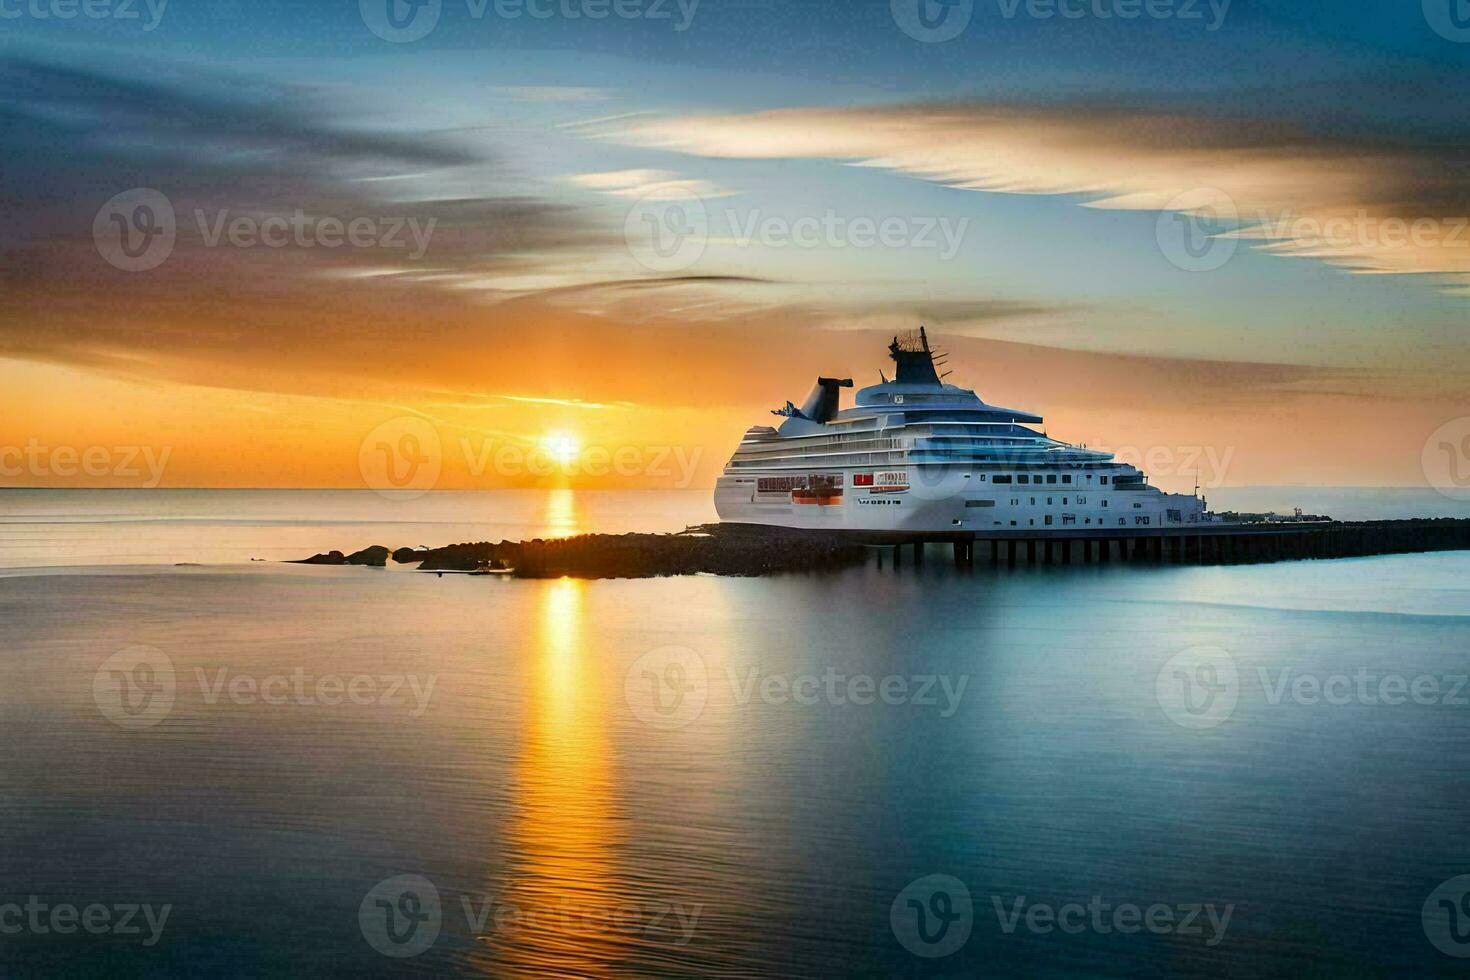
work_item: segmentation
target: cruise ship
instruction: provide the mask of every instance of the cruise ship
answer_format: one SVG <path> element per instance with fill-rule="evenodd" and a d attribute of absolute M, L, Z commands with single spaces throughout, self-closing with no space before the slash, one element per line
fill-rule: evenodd
<path fill-rule="evenodd" d="M 821 377 L 800 409 L 790 402 L 772 413 L 784 419 L 779 425 L 750 427 L 716 484 L 715 505 L 722 522 L 799 528 L 943 535 L 1040 536 L 1178 527 L 1209 522 L 1204 500 L 1195 495 L 1166 493 L 1150 485 L 1144 473 L 1104 452 L 1057 441 L 1031 427 L 1042 423 L 1042 416 L 985 403 L 974 391 L 944 382 L 939 372 L 944 357 L 932 351 L 923 326 L 914 335 L 894 339 L 889 349 L 895 377 L 857 391 L 852 408 L 840 408 L 842 389 L 852 388 L 852 380 Z"/>

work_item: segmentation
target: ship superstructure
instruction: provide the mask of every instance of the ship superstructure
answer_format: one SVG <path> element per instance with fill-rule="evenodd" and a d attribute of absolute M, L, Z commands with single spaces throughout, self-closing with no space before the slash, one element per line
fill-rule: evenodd
<path fill-rule="evenodd" d="M 1043 421 L 1039 415 L 985 403 L 974 392 L 945 382 L 938 371 L 942 363 L 922 327 L 912 337 L 894 338 L 889 350 L 895 365 L 895 378 L 857 391 L 853 408 L 840 409 L 840 395 L 852 380 L 821 377 L 800 409 L 790 402 L 773 413 L 783 418 L 779 425 L 749 428 L 716 485 L 715 504 L 722 521 L 798 528 L 916 533 L 1000 533 L 1173 527 L 1207 522 L 1205 502 L 1195 495 L 1166 493 L 1148 484 L 1146 474 L 1107 453 L 1054 440 L 1030 427 Z"/>

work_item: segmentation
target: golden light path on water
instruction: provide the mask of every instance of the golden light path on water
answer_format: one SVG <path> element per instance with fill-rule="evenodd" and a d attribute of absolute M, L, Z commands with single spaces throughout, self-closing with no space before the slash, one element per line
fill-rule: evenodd
<path fill-rule="evenodd" d="M 547 491 L 542 523 L 547 527 L 546 536 L 553 538 L 568 537 L 580 532 L 575 496 L 575 491 L 569 488 L 560 488 Z"/>
<path fill-rule="evenodd" d="M 512 773 L 515 807 L 507 832 L 507 843 L 516 857 L 501 903 L 513 916 L 513 925 L 490 935 L 496 975 L 604 975 L 620 960 L 620 935 L 607 923 L 607 910 L 616 904 L 619 872 L 615 856 L 620 837 L 610 808 L 617 791 L 606 713 L 609 698 L 601 666 L 588 662 L 595 652 L 588 640 L 584 618 L 585 582 L 562 578 L 542 585 L 521 750 Z"/>

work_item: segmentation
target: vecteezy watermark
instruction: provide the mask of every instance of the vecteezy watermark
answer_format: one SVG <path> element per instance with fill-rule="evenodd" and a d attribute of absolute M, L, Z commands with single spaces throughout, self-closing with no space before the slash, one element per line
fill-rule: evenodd
<path fill-rule="evenodd" d="M 358 249 L 408 249 L 407 258 L 416 262 L 427 252 L 438 219 L 433 217 L 422 223 L 413 216 L 358 216 L 347 218 L 329 215 L 310 215 L 298 207 L 289 214 L 258 215 L 232 213 L 228 208 L 210 212 L 196 208 L 192 214 L 205 247 L 214 248 L 223 244 L 238 248 L 266 248 L 335 249 L 347 247 Z"/>
<path fill-rule="evenodd" d="M 1273 241 L 1289 241 L 1311 252 L 1349 252 L 1367 250 L 1390 252 L 1395 250 L 1450 249 L 1470 249 L 1470 216 L 1409 217 L 1376 215 L 1364 209 L 1356 209 L 1351 212 L 1327 216 L 1305 215 L 1287 210 L 1273 215 L 1263 211 L 1257 211 L 1255 225 L 1251 231 Z"/>
<path fill-rule="evenodd" d="M 1195 730 L 1215 728 L 1228 720 L 1234 712 L 1240 691 L 1239 674 L 1234 658 L 1226 651 L 1218 647 L 1196 646 L 1180 652 L 1169 659 L 1158 672 L 1155 681 L 1156 700 L 1167 717 L 1182 727 Z"/>
<path fill-rule="evenodd" d="M 723 216 L 733 235 L 732 243 L 738 247 L 757 245 L 773 249 L 796 248 L 861 249 L 881 248 L 892 249 L 937 250 L 940 261 L 952 260 L 959 250 L 969 225 L 968 216 L 954 221 L 947 217 L 929 216 L 844 216 L 829 208 L 820 216 L 804 216 L 793 219 L 774 215 L 763 216 L 759 209 L 753 209 L 743 216 L 734 210 L 727 210 Z"/>
<path fill-rule="evenodd" d="M 624 693 L 626 702 L 635 716 L 649 726 L 661 730 L 673 730 L 685 727 L 699 718 L 703 711 L 709 695 L 708 672 L 704 659 L 695 651 L 686 647 L 668 646 L 649 651 L 635 660 L 625 674 Z"/>
<path fill-rule="evenodd" d="M 1266 705 L 1398 707 L 1404 705 L 1470 707 L 1470 674 L 1408 674 L 1375 671 L 1363 666 L 1352 672 L 1319 673 L 1289 667 L 1256 667 L 1254 673 L 1260 699 Z M 1156 699 L 1167 717 L 1183 727 L 1194 729 L 1214 728 L 1229 720 L 1246 690 L 1234 657 L 1217 647 L 1193 647 L 1171 657 L 1156 676 Z"/>
<path fill-rule="evenodd" d="M 951 718 L 957 711 L 969 679 L 967 674 L 954 679 L 946 675 L 886 675 L 880 678 L 867 674 L 847 674 L 829 666 L 820 674 L 807 673 L 794 675 L 763 672 L 759 666 L 751 666 L 742 671 L 727 667 L 725 673 L 737 704 L 745 705 L 756 699 L 765 704 L 830 705 L 870 705 L 937 707 L 941 718 Z"/>
<path fill-rule="evenodd" d="M 1087 19 L 1099 21 L 1172 20 L 1201 23 L 1208 32 L 1218 31 L 1226 19 L 1232 0 L 995 0 L 997 11 L 1006 21 L 1022 17 L 1040 21 L 1059 20 L 1073 21 Z M 897 26 L 908 36 L 925 43 L 939 43 L 956 38 L 967 29 L 975 12 L 976 0 L 890 0 L 890 11 Z"/>
<path fill-rule="evenodd" d="M 693 483 L 703 452 L 702 447 L 652 445 L 584 446 L 565 438 L 542 440 L 530 446 L 520 442 L 488 440 L 477 442 L 462 437 L 459 441 L 469 475 L 478 477 L 490 474 L 504 478 L 592 477 L 651 478 L 667 483 L 671 489 L 686 489 Z"/>
<path fill-rule="evenodd" d="M 1152 903 L 1145 906 L 1130 902 L 1112 903 L 1094 894 L 1087 903 L 1069 902 L 1057 906 L 1029 901 L 1024 895 L 1008 899 L 992 894 L 991 901 L 1003 935 L 1014 935 L 1019 929 L 1029 934 L 1044 935 L 1056 931 L 1069 935 L 1076 935 L 1088 932 L 1104 935 L 1114 933 L 1129 935 L 1141 932 L 1190 938 L 1201 937 L 1208 948 L 1218 946 L 1224 939 L 1234 912 L 1235 904 L 1194 903 L 1178 904 Z"/>
<path fill-rule="evenodd" d="M 426 711 L 437 681 L 437 675 L 420 676 L 413 674 L 309 674 L 301 666 L 288 673 L 277 673 L 260 676 L 239 672 L 225 665 L 209 673 L 203 668 L 195 668 L 197 682 L 205 704 L 213 706 L 223 701 L 237 705 L 355 706 L 410 707 L 409 717 L 418 718 Z"/>
<path fill-rule="evenodd" d="M 1448 879 L 1433 890 L 1424 903 L 1421 912 L 1421 922 L 1424 933 L 1434 947 L 1446 955 L 1457 958 L 1470 958 L 1470 873 Z"/>
<path fill-rule="evenodd" d="M 1234 231 L 1239 219 L 1239 212 L 1231 196 L 1216 188 L 1197 188 L 1175 196 L 1160 210 L 1156 223 L 1156 240 L 1164 257 L 1174 266 L 1187 272 L 1205 272 L 1217 270 L 1227 264 L 1237 251 L 1239 240 L 1228 233 Z"/>
<path fill-rule="evenodd" d="M 1302 705 L 1332 705 L 1397 706 L 1406 704 L 1460 706 L 1469 706 L 1470 674 L 1423 674 L 1411 676 L 1392 672 L 1378 673 L 1361 666 L 1352 675 L 1344 673 L 1321 674 L 1299 671 L 1289 667 L 1273 670 L 1258 666 L 1256 672 L 1267 704 L 1275 706 L 1287 702 Z"/>
<path fill-rule="evenodd" d="M 875 676 L 861 673 L 851 674 L 830 666 L 819 673 L 776 673 L 754 665 L 739 669 L 727 666 L 722 674 L 734 703 L 742 707 L 754 702 L 772 705 L 818 706 L 823 705 L 867 707 L 877 705 L 937 708 L 940 716 L 947 719 L 956 714 L 969 680 L 968 674 L 956 678 L 935 674 Z M 699 718 L 710 695 L 710 673 L 702 655 L 686 647 L 663 647 L 640 656 L 625 673 L 625 699 L 636 717 L 657 729 L 683 728 Z"/>
<path fill-rule="evenodd" d="M 965 883 L 949 875 L 931 874 L 912 881 L 899 892 L 890 906 L 890 927 L 898 942 L 913 955 L 928 959 L 941 958 L 952 954 L 965 945 L 973 928 L 973 906 L 970 893 Z"/>
<path fill-rule="evenodd" d="M 424 222 L 413 216 L 357 216 L 313 215 L 298 207 L 289 213 L 239 214 L 224 208 L 211 211 L 196 207 L 191 216 L 203 247 L 327 249 L 370 249 L 407 250 L 407 259 L 418 260 L 427 252 L 438 218 L 430 218 Z M 178 216 L 169 198 L 155 189 L 137 188 L 114 196 L 100 208 L 93 222 L 94 244 L 105 261 L 122 271 L 137 272 L 158 268 L 172 253 L 178 237 Z"/>
<path fill-rule="evenodd" d="M 397 958 L 416 956 L 431 947 L 437 938 L 442 924 L 442 908 L 439 894 L 432 882 L 422 876 L 408 874 L 385 879 L 374 886 L 364 897 L 359 907 L 358 920 L 361 933 L 372 948 L 386 956 Z"/>
<path fill-rule="evenodd" d="M 50 480 L 59 479 L 68 480 L 84 477 L 124 482 L 146 488 L 157 487 L 161 482 L 173 447 L 129 446 L 50 446 L 31 436 L 24 446 L 0 444 L 0 477 L 11 479 L 25 477 Z"/>
<path fill-rule="evenodd" d="M 54 20 L 69 21 L 80 17 L 87 20 L 113 20 L 123 22 L 136 22 L 143 32 L 151 32 L 159 26 L 170 0 L 0 0 L 0 22 L 27 19 L 42 21 Z"/>
<path fill-rule="evenodd" d="M 249 674 L 224 665 L 210 671 L 196 666 L 194 674 L 203 704 L 333 707 L 349 705 L 408 709 L 409 717 L 420 718 L 427 709 L 437 681 L 437 675 L 308 673 L 302 666 L 286 673 Z M 132 730 L 153 727 L 169 715 L 178 700 L 179 682 L 172 660 L 158 648 L 136 644 L 114 653 L 99 666 L 93 677 L 93 697 L 102 715 L 121 727 Z"/>
<path fill-rule="evenodd" d="M 610 904 L 562 902 L 530 908 L 492 896 L 461 895 L 457 903 L 467 933 L 481 938 L 492 933 L 517 931 L 540 937 L 559 932 L 573 932 L 583 936 L 598 932 L 640 936 L 651 941 L 684 947 L 694 938 L 703 905 L 655 902 Z M 421 875 L 407 874 L 385 879 L 367 892 L 359 906 L 358 919 L 362 936 L 373 949 L 387 957 L 404 958 L 419 955 L 433 946 L 445 923 L 447 912 L 435 885 Z"/>
<path fill-rule="evenodd" d="M 134 730 L 152 727 L 166 718 L 171 711 L 175 700 L 176 681 L 174 668 L 170 658 L 160 650 L 146 645 L 133 645 L 118 651 L 107 658 L 93 674 L 93 698 L 103 716 L 124 729 Z"/>
<path fill-rule="evenodd" d="M 890 12 L 897 26 L 908 36 L 925 43 L 941 43 L 956 38 L 968 27 L 974 11 L 974 0 L 890 0 Z"/>
<path fill-rule="evenodd" d="M 367 487 L 391 498 L 410 499 L 431 490 L 439 481 L 443 462 L 442 444 L 437 428 L 424 418 L 403 416 L 380 423 L 361 440 L 359 447 L 359 470 Z"/>
<path fill-rule="evenodd" d="M 685 188 L 668 188 L 649 191 L 635 201 L 625 217 L 624 238 L 630 253 L 638 263 L 652 271 L 664 273 L 680 271 L 693 266 L 703 255 L 709 240 L 709 220 L 704 201 L 699 195 Z"/>
<path fill-rule="evenodd" d="M 1173 20 L 1202 23 L 1207 32 L 1217 32 L 1223 25 L 1233 0 L 995 0 L 1003 17 L 1008 20 L 1021 16 L 1037 20 L 1061 19 L 1066 20 Z"/>
<path fill-rule="evenodd" d="M 1470 5 L 1464 0 L 1422 0 L 1422 8 L 1425 19 L 1431 28 L 1444 39 L 1457 43 L 1470 43 Z"/>
<path fill-rule="evenodd" d="M 176 216 L 171 201 L 159 191 L 148 188 L 137 188 L 117 194 L 102 205 L 93 220 L 93 237 L 96 248 L 104 260 L 118 269 L 129 272 L 148 271 L 161 265 L 173 251 L 177 234 Z"/>
<path fill-rule="evenodd" d="M 1264 241 L 1272 251 L 1285 255 L 1325 256 L 1390 255 L 1396 252 L 1432 250 L 1446 254 L 1449 250 L 1470 250 L 1470 216 L 1409 217 L 1375 214 L 1363 208 L 1332 214 L 1304 214 L 1290 210 L 1242 212 L 1228 193 L 1216 188 L 1196 188 L 1173 197 L 1160 211 L 1156 225 L 1156 238 L 1163 256 L 1174 266 L 1189 272 L 1209 272 L 1223 267 L 1235 254 L 1242 240 Z"/>
<path fill-rule="evenodd" d="M 1086 446 L 1112 452 L 1117 461 L 1135 466 L 1151 477 L 1170 476 L 1193 476 L 1201 488 L 1210 489 L 1222 486 L 1227 482 L 1228 470 L 1235 453 L 1235 447 L 1195 446 L 1157 446 L 1145 447 L 1125 446 L 1114 448 L 1102 443 L 1087 442 Z"/>
<path fill-rule="evenodd" d="M 703 453 L 703 447 L 655 445 L 585 445 L 565 436 L 543 438 L 534 442 L 528 439 L 457 439 L 465 473 L 472 478 L 494 477 L 513 481 L 571 478 L 650 480 L 674 489 L 686 489 L 694 482 Z M 358 455 L 359 471 L 366 486 L 392 499 L 411 499 L 437 487 L 445 464 L 444 443 L 437 428 L 423 417 L 403 416 L 379 424 L 360 441 Z"/>
<path fill-rule="evenodd" d="M 16 901 L 0 902 L 0 935 L 71 935 L 80 932 L 90 935 L 141 936 L 141 946 L 152 947 L 158 943 L 173 908 L 172 904 L 163 904 L 157 907 L 147 903 L 92 902 L 81 906 L 69 902 L 49 903 L 31 894 L 23 904 Z"/>
<path fill-rule="evenodd" d="M 693 22 L 700 0 L 462 0 L 466 15 L 470 20 L 479 21 L 491 14 L 500 19 L 513 21 L 525 18 L 532 20 L 602 21 L 609 18 L 668 23 L 677 34 L 687 31 Z M 445 0 L 358 0 L 359 12 L 364 23 L 373 34 L 391 43 L 410 43 L 426 37 L 437 26 L 446 6 Z"/>
<path fill-rule="evenodd" d="M 1429 485 L 1446 497 L 1459 501 L 1470 500 L 1470 416 L 1462 416 L 1444 423 L 1426 439 L 1421 456 L 1422 470 Z"/>

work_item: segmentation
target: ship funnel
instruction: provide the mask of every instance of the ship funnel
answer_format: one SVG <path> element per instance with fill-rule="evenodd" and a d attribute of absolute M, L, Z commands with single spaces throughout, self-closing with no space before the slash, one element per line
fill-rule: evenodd
<path fill-rule="evenodd" d="M 825 423 L 834 418 L 839 409 L 840 388 L 849 388 L 853 386 L 853 379 L 839 379 L 820 377 L 801 409 L 801 415 L 814 422 Z"/>

